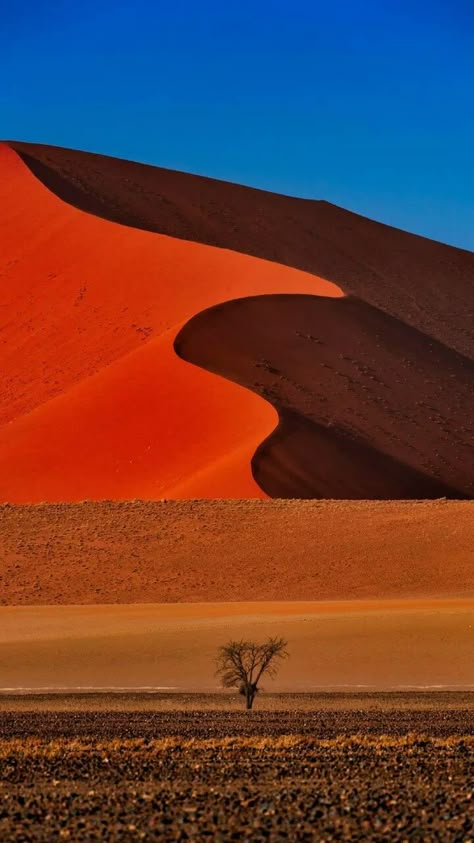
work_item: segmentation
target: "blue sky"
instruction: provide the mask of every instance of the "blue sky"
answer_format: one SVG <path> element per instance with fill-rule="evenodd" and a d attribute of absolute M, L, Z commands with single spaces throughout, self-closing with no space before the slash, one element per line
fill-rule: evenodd
<path fill-rule="evenodd" d="M 219 0 L 128 0 L 24 0 L 20 3 L 2 3 L 0 30 L 0 136 L 81 148 L 217 177 L 290 194 L 325 199 L 393 225 L 474 250 L 474 6 L 471 0 L 362 0 L 323 2 L 304 0 Z"/>

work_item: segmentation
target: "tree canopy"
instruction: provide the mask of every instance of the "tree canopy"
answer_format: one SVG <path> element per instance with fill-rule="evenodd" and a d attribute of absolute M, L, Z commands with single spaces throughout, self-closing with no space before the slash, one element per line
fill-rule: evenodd
<path fill-rule="evenodd" d="M 277 659 L 283 659 L 289 656 L 286 649 L 287 643 L 283 638 L 271 637 L 262 644 L 244 640 L 238 641 L 231 641 L 219 648 L 216 661 L 217 665 L 216 674 L 220 676 L 223 686 L 228 688 L 237 687 L 240 693 L 246 697 L 246 708 L 251 710 L 260 679 L 265 674 L 271 677 L 275 676 L 278 669 Z"/>

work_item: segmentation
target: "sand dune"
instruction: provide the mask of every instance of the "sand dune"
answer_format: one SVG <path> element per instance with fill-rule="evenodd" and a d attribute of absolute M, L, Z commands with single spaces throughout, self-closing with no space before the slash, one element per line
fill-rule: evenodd
<path fill-rule="evenodd" d="M 54 147 L 9 142 L 0 146 L 0 275 L 2 280 L 0 366 L 0 501 L 23 502 L 178 497 L 279 497 L 401 498 L 472 497 L 472 389 L 471 288 L 473 255 L 380 225 L 325 203 L 294 199 L 213 180 Z"/>
<path fill-rule="evenodd" d="M 122 224 L 252 255 L 303 270 L 334 282 L 347 293 L 360 298 L 470 357 L 474 353 L 472 286 L 474 274 L 474 257 L 472 253 L 451 247 L 374 222 L 323 201 L 302 200 L 215 180 L 103 156 L 43 145 L 13 142 L 12 146 L 41 181 L 66 201 L 86 211 Z"/>
<path fill-rule="evenodd" d="M 474 579 L 472 504 L 461 501 L 212 501 L 159 499 L 221 497 L 472 497 L 472 296 L 474 255 L 380 225 L 325 203 L 294 199 L 212 180 L 68 150 L 15 143 L 0 145 L 0 499 L 11 503 L 0 508 L 0 652 L 2 687 L 167 686 L 199 690 L 214 687 L 213 658 L 217 645 L 230 637 L 286 635 L 292 655 L 274 688 L 298 690 L 322 687 L 471 686 Z M 12 506 L 44 500 L 86 503 Z"/>
<path fill-rule="evenodd" d="M 250 637 L 263 640 L 267 635 L 283 635 L 288 639 L 291 658 L 283 664 L 277 680 L 264 682 L 266 690 L 304 690 L 348 687 L 385 688 L 440 686 L 460 688 L 473 686 L 472 649 L 474 630 L 474 600 L 395 601 L 328 603 L 256 603 L 183 605 L 16 607 L 0 609 L 0 653 L 3 688 L 92 688 L 161 687 L 196 690 L 217 688 L 213 662 L 217 646 L 232 638 Z"/>
<path fill-rule="evenodd" d="M 231 384 L 199 369 L 196 373 L 184 364 L 178 365 L 172 348 L 173 330 L 144 345 L 0 430 L 0 460 L 3 476 L 0 480 L 0 493 L 13 502 L 51 500 L 76 502 L 96 495 L 107 499 L 144 497 L 149 499 L 204 495 L 207 486 L 210 495 L 259 497 L 262 493 L 251 475 L 251 459 L 262 438 L 271 432 L 277 422 L 277 415 L 267 403 L 243 389 L 236 391 Z"/>
<path fill-rule="evenodd" d="M 123 603 L 224 601 L 398 599 L 448 597 L 474 598 L 474 522 L 471 502 L 441 501 L 425 502 L 307 501 L 171 501 L 161 502 L 116 502 L 0 507 L 0 599 L 3 604 Z"/>
<path fill-rule="evenodd" d="M 0 347 L 0 500 L 25 501 L 177 496 L 263 496 L 250 472 L 250 459 L 256 447 L 276 424 L 276 414 L 267 404 L 234 385 L 190 368 L 172 352 L 173 338 L 180 324 L 205 306 L 243 293 L 296 289 L 339 296 L 336 286 L 305 273 L 243 255 L 118 226 L 81 212 L 64 203 L 37 181 L 12 149 L 0 146 L 0 230 L 2 237 L 2 343 Z"/>

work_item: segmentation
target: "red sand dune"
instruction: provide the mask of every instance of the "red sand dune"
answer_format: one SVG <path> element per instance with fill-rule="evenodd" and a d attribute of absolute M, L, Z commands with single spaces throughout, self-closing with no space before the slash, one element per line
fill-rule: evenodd
<path fill-rule="evenodd" d="M 222 182 L 70 150 L 13 142 L 0 147 L 0 274 L 2 278 L 0 368 L 0 498 L 12 502 L 142 497 L 261 496 L 269 494 L 352 494 L 356 496 L 423 495 L 469 496 L 473 492 L 465 478 L 470 459 L 466 444 L 472 408 L 466 395 L 467 357 L 472 354 L 471 284 L 474 273 L 474 256 L 370 221 L 325 203 L 294 199 Z M 282 321 L 275 309 L 279 293 L 311 295 L 309 311 L 335 297 L 331 311 L 330 377 L 312 377 L 310 394 L 306 376 L 319 362 L 319 354 L 294 354 L 290 342 L 278 349 L 278 330 L 308 333 L 306 308 Z M 363 319 L 375 310 L 381 331 L 391 325 L 390 372 L 384 388 L 395 390 L 389 418 L 377 389 L 367 406 L 364 371 L 355 372 L 349 417 L 338 379 L 341 347 L 363 345 L 353 355 L 358 365 L 370 362 L 376 382 L 383 381 L 386 360 L 364 334 Z M 221 323 L 194 345 L 189 360 L 220 372 L 259 394 L 182 361 L 172 350 L 176 333 L 188 340 L 213 306 L 225 302 Z M 278 416 L 272 406 L 298 417 L 290 437 L 296 445 L 290 461 L 269 445 Z M 270 334 L 281 384 L 291 377 L 291 391 L 274 389 L 271 370 L 257 379 L 249 369 L 264 357 Z M 405 359 L 404 341 L 415 336 L 423 364 L 397 372 L 396 361 Z M 263 296 L 264 309 L 235 321 L 237 298 Z M 431 414 L 405 412 L 427 377 Z M 436 367 L 429 358 L 433 341 L 445 363 L 438 385 Z M 347 455 L 333 437 L 349 426 L 352 442 Z M 364 483 L 339 483 L 340 476 L 354 467 Z M 335 424 L 315 411 L 330 397 Z M 342 291 L 360 299 L 350 318 Z M 320 455 L 327 456 L 327 435 L 333 456 L 314 474 Z M 302 408 L 300 397 L 311 395 L 312 408 Z M 323 441 L 314 436 L 317 422 L 324 426 Z M 232 371 L 227 368 L 229 355 L 239 361 Z M 443 425 L 442 448 L 438 449 L 440 416 Z M 309 418 L 313 426 L 309 438 L 303 428 Z M 356 420 L 368 409 L 363 426 Z M 367 431 L 380 430 L 367 442 Z M 452 433 L 451 452 L 444 445 Z M 222 347 L 210 348 L 216 336 Z M 302 475 L 298 465 L 308 462 Z"/>
<path fill-rule="evenodd" d="M 59 199 L 34 177 L 15 152 L 3 144 L 0 155 L 0 210 L 2 294 L 2 343 L 0 347 L 0 392 L 2 396 L 0 438 L 0 499 L 12 502 L 170 496 L 262 496 L 250 472 L 250 459 L 256 447 L 276 424 L 276 413 L 267 403 L 230 383 L 184 364 L 172 350 L 174 335 L 184 321 L 207 306 L 238 295 L 289 289 L 340 296 L 336 286 L 303 272 L 244 255 L 121 226 L 79 211 Z"/>
<path fill-rule="evenodd" d="M 94 154 L 42 145 L 14 142 L 13 146 L 42 181 L 59 196 L 79 208 L 122 224 L 252 255 L 300 269 L 334 282 L 346 293 L 362 299 L 468 356 L 474 354 L 474 304 L 472 294 L 474 271 L 474 254 L 420 237 L 367 219 L 326 202 L 294 198 L 220 181 Z"/>

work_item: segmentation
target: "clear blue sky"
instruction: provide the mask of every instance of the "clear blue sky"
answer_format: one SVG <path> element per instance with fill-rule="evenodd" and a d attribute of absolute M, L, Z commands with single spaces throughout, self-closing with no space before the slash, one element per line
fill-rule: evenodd
<path fill-rule="evenodd" d="M 474 0 L 260 0 L 25 0 L 21 3 L 3 1 L 0 21 L 0 137 L 42 142 L 96 151 L 249 184 L 289 194 L 326 199 L 376 219 L 474 250 Z"/>

